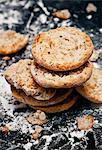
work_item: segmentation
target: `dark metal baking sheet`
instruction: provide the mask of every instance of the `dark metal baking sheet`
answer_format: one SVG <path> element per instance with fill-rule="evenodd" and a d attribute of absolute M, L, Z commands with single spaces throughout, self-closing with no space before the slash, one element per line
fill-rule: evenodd
<path fill-rule="evenodd" d="M 33 36 L 42 31 L 46 31 L 49 29 L 64 25 L 69 26 L 74 26 L 78 27 L 89 34 L 93 41 L 96 50 L 101 49 L 102 47 L 102 1 L 97 0 L 91 1 L 97 7 L 97 12 L 93 12 L 89 14 L 86 11 L 86 6 L 90 1 L 86 0 L 44 0 L 44 3 L 40 0 L 0 0 L 0 30 L 12 29 L 17 31 L 21 33 L 28 34 L 30 38 L 29 39 L 29 44 L 23 49 L 18 53 L 10 56 L 10 60 L 8 61 L 3 60 L 1 55 L 0 58 L 0 72 L 2 73 L 5 68 L 15 62 L 22 58 L 32 58 L 31 53 L 31 47 Z M 31 137 L 29 132 L 23 132 L 18 128 L 14 131 L 10 131 L 9 135 L 5 135 L 0 132 L 0 150 L 21 150 L 25 149 L 40 150 L 82 150 L 102 150 L 102 105 L 97 105 L 87 101 L 82 98 L 75 106 L 68 111 L 57 114 L 52 115 L 48 115 L 49 120 L 48 124 L 44 125 L 44 129 L 40 138 L 38 142 L 32 141 Z M 95 123 L 92 130 L 87 131 L 83 132 L 78 130 L 76 124 L 76 117 L 83 115 L 84 114 L 89 114 L 93 115 L 95 119 Z M 67 20 L 63 20 L 57 19 L 51 15 L 52 11 L 55 9 L 65 9 L 66 7 L 71 13 L 71 18 Z M 2 103 L 0 106 L 0 125 L 4 125 L 13 120 L 13 119 L 2 106 Z M 32 112 L 32 111 L 29 107 L 23 108 L 17 108 L 12 111 L 15 118 L 20 116 L 24 116 L 25 113 Z M 96 63 L 102 66 L 102 53 L 100 53 L 100 56 Z M 11 102 L 12 100 L 6 96 L 3 97 L 3 93 L 4 92 L 0 91 L 0 99 L 2 97 Z M 12 105 L 17 106 L 20 104 L 16 102 Z M 27 144 L 30 146 L 27 149 Z M 91 15 L 91 20 L 89 16 L 89 15 Z M 0 80 L 0 86 L 2 84 Z"/>

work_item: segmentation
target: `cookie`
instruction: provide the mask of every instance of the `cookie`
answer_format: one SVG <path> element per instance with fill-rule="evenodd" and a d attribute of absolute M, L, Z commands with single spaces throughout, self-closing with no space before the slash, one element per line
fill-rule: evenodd
<path fill-rule="evenodd" d="M 31 70 L 32 76 L 33 76 L 35 81 L 40 85 L 43 87 L 48 88 L 68 88 L 75 87 L 83 83 L 87 80 L 88 80 L 91 75 L 92 71 L 92 63 L 90 62 L 88 62 L 79 68 L 72 71 L 56 72 L 48 70 L 40 66 L 34 62 L 31 66 Z"/>
<path fill-rule="evenodd" d="M 92 74 L 91 78 L 89 80 L 79 87 L 76 88 L 76 89 L 82 96 L 91 101 L 97 103 L 102 103 L 102 70 L 101 70 L 94 68 Z"/>
<path fill-rule="evenodd" d="M 76 28 L 72 27 L 62 27 L 54 29 L 53 29 L 46 32 L 43 32 L 39 34 L 34 38 L 32 46 L 32 54 L 36 62 L 40 65 L 50 70 L 57 71 L 65 71 L 72 70 L 78 68 L 84 64 L 86 62 L 87 62 L 91 55 L 93 51 L 93 45 L 91 40 L 89 36 L 80 30 Z"/>
<path fill-rule="evenodd" d="M 72 89 L 64 90 L 60 90 L 56 92 L 55 96 L 50 99 L 51 100 L 45 101 L 41 101 L 37 100 L 30 96 L 27 96 L 22 90 L 18 90 L 12 86 L 11 88 L 12 92 L 12 94 L 15 98 L 21 102 L 25 103 L 26 104 L 31 105 L 35 107 L 36 106 L 41 107 L 45 107 L 49 106 L 54 105 L 61 102 L 65 99 L 72 93 Z"/>
<path fill-rule="evenodd" d="M 33 109 L 38 110 L 38 109 L 47 113 L 56 113 L 61 112 L 67 110 L 75 104 L 79 97 L 80 96 L 76 96 L 72 94 L 62 102 L 58 104 L 52 106 L 46 107 L 35 107 L 31 106 Z"/>
<path fill-rule="evenodd" d="M 7 81 L 17 89 L 21 89 L 27 94 L 25 95 L 30 95 L 36 99 L 41 100 L 48 100 L 55 95 L 55 91 L 57 90 L 53 89 L 46 89 L 39 86 L 34 80 L 32 76 L 30 71 L 30 67 L 33 61 L 29 59 L 23 59 L 25 60 L 20 60 L 20 61 L 11 65 L 4 73 L 4 75 Z"/>
<path fill-rule="evenodd" d="M 0 54 L 5 55 L 6 55 L 18 52 L 20 50 L 26 45 L 28 41 L 28 37 L 16 32 L 11 30 L 6 30 L 8 31 L 0 31 Z"/>

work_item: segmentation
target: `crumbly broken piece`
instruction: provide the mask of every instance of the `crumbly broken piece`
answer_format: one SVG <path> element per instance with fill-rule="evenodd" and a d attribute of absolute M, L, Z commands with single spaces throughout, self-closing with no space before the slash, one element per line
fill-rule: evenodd
<path fill-rule="evenodd" d="M 10 60 L 10 57 L 9 56 L 5 56 L 1 59 L 6 60 Z"/>
<path fill-rule="evenodd" d="M 8 134 L 9 130 L 10 129 L 6 126 L 2 126 L 4 127 L 0 127 L 0 131 L 1 130 L 3 134 Z"/>
<path fill-rule="evenodd" d="M 34 114 L 27 117 L 27 121 L 32 124 L 35 125 L 33 124 L 42 125 L 48 122 L 48 119 L 47 121 L 45 113 L 39 110 L 37 110 Z"/>
<path fill-rule="evenodd" d="M 55 12 L 53 12 L 53 16 L 57 17 L 61 19 L 68 19 L 72 16 L 71 15 L 68 9 L 63 9 L 65 10 L 59 10 Z"/>
<path fill-rule="evenodd" d="M 91 128 L 92 128 L 94 121 L 94 119 L 92 115 L 85 115 L 82 117 L 78 117 L 77 120 L 78 129 L 83 130 L 87 130 Z"/>
<path fill-rule="evenodd" d="M 35 131 L 32 133 L 32 139 L 36 140 L 40 137 L 40 133 L 39 133 Z"/>
<path fill-rule="evenodd" d="M 35 141 L 36 140 L 41 136 L 41 133 L 43 129 L 41 126 L 37 125 L 36 124 L 34 132 L 32 133 L 32 137 Z"/>
<path fill-rule="evenodd" d="M 41 126 L 37 125 L 35 127 L 35 131 L 39 133 L 41 133 L 43 129 Z"/>
<path fill-rule="evenodd" d="M 93 3 L 89 3 L 87 7 L 86 8 L 87 13 L 89 13 L 93 11 L 93 12 L 97 12 L 97 8 Z"/>

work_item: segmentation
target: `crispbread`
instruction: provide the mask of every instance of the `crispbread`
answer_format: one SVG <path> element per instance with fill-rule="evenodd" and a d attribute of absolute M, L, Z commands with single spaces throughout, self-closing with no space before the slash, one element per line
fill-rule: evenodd
<path fill-rule="evenodd" d="M 76 89 L 82 96 L 91 101 L 97 103 L 102 103 L 102 70 L 101 70 L 94 68 L 93 71 L 91 78 L 89 80 L 79 87 L 76 88 Z"/>
<path fill-rule="evenodd" d="M 12 95 L 18 100 L 26 104 L 34 106 L 35 107 L 36 106 L 40 107 L 38 106 L 43 107 L 44 106 L 45 107 L 49 106 L 54 105 L 61 102 L 65 99 L 72 93 L 72 89 L 64 90 L 60 90 L 56 92 L 55 96 L 50 99 L 51 100 L 45 101 L 40 101 L 35 99 L 30 96 L 27 96 L 22 90 L 18 90 L 12 86 L 11 88 L 12 92 Z"/>
<path fill-rule="evenodd" d="M 92 63 L 88 62 L 79 68 L 72 71 L 58 72 L 51 71 L 44 68 L 40 66 L 34 62 L 33 64 L 32 62 L 31 69 L 32 76 L 33 76 L 35 81 L 40 85 L 43 87 L 48 88 L 69 88 L 77 86 L 83 83 L 87 80 L 88 80 L 91 75 L 92 71 Z"/>
<path fill-rule="evenodd" d="M 18 89 L 22 89 L 27 95 L 30 95 L 36 99 L 43 100 L 48 100 L 55 95 L 55 89 L 46 89 L 39 86 L 34 80 L 32 76 L 30 71 L 30 67 L 33 61 L 34 60 L 27 59 L 23 59 L 25 60 L 20 60 L 20 61 L 11 65 L 4 73 L 4 75 L 7 81 L 16 88 Z"/>
<path fill-rule="evenodd" d="M 53 29 L 46 32 L 43 32 L 39 34 L 34 38 L 32 46 L 32 53 L 35 60 L 38 64 L 50 70 L 57 71 L 66 71 L 78 68 L 84 64 L 86 62 L 87 62 L 91 55 L 93 50 L 93 45 L 91 40 L 89 36 L 80 30 L 76 28 L 72 27 L 61 27 L 59 28 Z"/>
<path fill-rule="evenodd" d="M 26 45 L 28 41 L 28 37 L 16 32 L 12 30 L 9 30 L 5 31 L 0 31 L 0 54 L 5 55 L 6 55 L 18 52 L 20 50 Z"/>
<path fill-rule="evenodd" d="M 58 104 L 52 106 L 46 107 L 36 107 L 30 106 L 34 109 L 37 110 L 38 109 L 43 111 L 47 113 L 54 113 L 61 112 L 67 110 L 75 104 L 79 97 L 78 95 L 76 96 L 72 94 L 62 102 Z"/>

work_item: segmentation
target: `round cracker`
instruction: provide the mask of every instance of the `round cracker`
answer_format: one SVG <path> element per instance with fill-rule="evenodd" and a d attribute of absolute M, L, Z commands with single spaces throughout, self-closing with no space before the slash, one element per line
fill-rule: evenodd
<path fill-rule="evenodd" d="M 91 40 L 89 36 L 80 30 L 74 27 L 61 27 L 59 28 L 53 29 L 46 32 L 43 32 L 39 34 L 34 38 L 32 46 L 32 54 L 36 62 L 40 65 L 50 70 L 57 71 L 65 71 L 72 70 L 78 68 L 84 64 L 86 62 L 87 62 L 91 55 L 93 50 L 93 45 Z"/>
<path fill-rule="evenodd" d="M 11 88 L 12 92 L 12 95 L 18 100 L 26 104 L 31 105 L 35 107 L 35 106 L 42 107 L 44 106 L 45 107 L 54 105 L 61 102 L 65 99 L 72 93 L 72 89 L 65 90 L 61 90 L 57 91 L 54 97 L 47 101 L 40 101 L 35 99 L 30 96 L 27 96 L 22 90 L 18 90 L 12 86 Z"/>
<path fill-rule="evenodd" d="M 91 101 L 97 103 L 102 103 L 102 70 L 101 70 L 94 68 L 92 74 L 91 78 L 89 80 L 79 87 L 76 88 L 76 89 L 82 96 Z"/>
<path fill-rule="evenodd" d="M 76 96 L 72 94 L 67 98 L 65 98 L 67 99 L 62 102 L 58 104 L 52 106 L 46 107 L 35 107 L 31 106 L 33 109 L 38 110 L 38 109 L 47 113 L 56 113 L 61 112 L 67 110 L 73 106 L 76 102 L 78 100 L 79 96 Z"/>
<path fill-rule="evenodd" d="M 0 54 L 5 55 L 6 55 L 18 52 L 20 50 L 26 45 L 28 41 L 28 37 L 16 32 L 12 30 L 9 30 L 5 31 L 0 31 Z"/>
<path fill-rule="evenodd" d="M 43 87 L 48 88 L 68 88 L 75 87 L 83 83 L 89 79 L 91 75 L 92 71 L 92 63 L 90 62 L 88 62 L 79 68 L 72 71 L 60 72 L 56 72 L 48 70 L 40 66 L 34 62 L 31 66 L 31 70 L 32 76 L 33 76 L 35 81 L 40 85 Z"/>
<path fill-rule="evenodd" d="M 32 76 L 30 71 L 30 67 L 33 61 L 34 60 L 27 59 L 23 59 L 25 60 L 21 60 L 16 63 L 12 64 L 4 73 L 6 80 L 17 89 L 19 89 L 23 90 L 26 94 L 26 95 L 30 95 L 36 99 L 41 100 L 48 100 L 54 96 L 55 95 L 55 91 L 57 90 L 53 89 L 46 89 L 38 85 L 34 80 Z"/>

